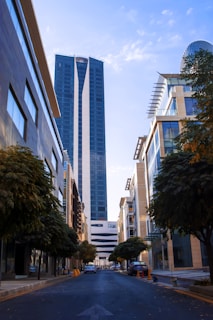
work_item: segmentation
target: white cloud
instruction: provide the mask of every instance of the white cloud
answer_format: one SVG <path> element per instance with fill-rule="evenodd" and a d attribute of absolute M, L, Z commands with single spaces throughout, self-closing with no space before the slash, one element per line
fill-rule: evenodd
<path fill-rule="evenodd" d="M 138 28 L 137 33 L 140 37 L 142 37 L 146 35 L 146 32 L 143 30 L 139 30 Z"/>
<path fill-rule="evenodd" d="M 122 49 L 121 54 L 121 55 L 125 61 L 141 60 L 145 60 L 149 58 L 149 53 L 148 55 L 145 51 L 145 47 L 143 46 L 142 48 L 140 40 L 130 44 L 125 45 Z"/>
<path fill-rule="evenodd" d="M 124 62 L 136 61 L 149 60 L 152 56 L 153 58 L 153 54 L 148 53 L 147 48 L 153 45 L 151 41 L 146 44 L 147 45 L 142 45 L 141 41 L 137 40 L 137 41 L 130 43 L 125 44 L 117 54 L 114 54 L 110 53 L 106 56 L 101 58 L 105 61 L 104 62 L 112 66 L 115 71 L 120 71 Z"/>
<path fill-rule="evenodd" d="M 193 9 L 194 8 L 190 8 L 186 11 L 186 15 L 190 15 L 192 13 Z"/>
<path fill-rule="evenodd" d="M 176 34 L 172 36 L 168 39 L 168 41 L 172 46 L 175 46 L 179 44 L 182 39 L 182 37 L 178 34 Z"/>
<path fill-rule="evenodd" d="M 128 22 L 129 21 L 135 23 L 136 21 L 136 20 L 138 13 L 136 10 L 132 9 L 131 9 L 127 11 L 125 7 L 126 6 L 122 6 L 120 9 L 120 10 L 122 14 Z"/>
<path fill-rule="evenodd" d="M 169 27 L 170 26 L 173 26 L 175 24 L 175 20 L 174 19 L 170 19 L 168 22 Z"/>
<path fill-rule="evenodd" d="M 128 11 L 126 15 L 128 20 L 132 22 L 135 22 L 136 20 L 137 15 L 137 11 L 135 10 L 132 10 Z"/>
<path fill-rule="evenodd" d="M 107 56 L 101 57 L 101 61 L 102 59 L 106 64 L 111 65 L 113 69 L 117 72 L 121 71 L 122 67 L 121 69 L 121 62 L 119 58 L 119 55 L 114 55 L 110 53 L 109 54 L 105 55 Z"/>
<path fill-rule="evenodd" d="M 161 13 L 162 15 L 166 15 L 169 16 L 173 15 L 173 12 L 168 9 L 164 9 Z"/>
<path fill-rule="evenodd" d="M 152 38 L 156 36 L 156 32 L 155 31 L 151 32 L 148 32 L 143 29 L 139 29 L 135 32 L 139 35 L 140 38 L 145 38 L 145 36 L 147 40 L 148 39 Z"/>

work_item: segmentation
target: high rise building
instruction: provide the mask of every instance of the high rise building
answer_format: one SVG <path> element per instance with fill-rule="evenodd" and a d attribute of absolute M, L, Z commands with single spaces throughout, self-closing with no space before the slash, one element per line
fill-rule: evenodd
<path fill-rule="evenodd" d="M 106 163 L 105 140 L 104 81 L 103 66 L 103 62 L 93 58 L 71 57 L 60 55 L 56 55 L 55 66 L 55 90 L 61 113 L 61 118 L 56 119 L 57 126 L 62 139 L 63 145 L 67 151 L 70 159 L 80 195 L 85 207 L 85 212 L 89 227 L 91 220 L 98 220 L 107 221 L 107 201 L 106 178 Z"/>

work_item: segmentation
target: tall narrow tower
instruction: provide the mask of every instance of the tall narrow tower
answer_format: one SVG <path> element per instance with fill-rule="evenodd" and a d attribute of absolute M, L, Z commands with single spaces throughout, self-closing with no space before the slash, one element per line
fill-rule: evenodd
<path fill-rule="evenodd" d="M 103 62 L 92 58 L 72 57 L 56 55 L 55 66 L 55 89 L 61 113 L 61 118 L 56 119 L 57 126 L 62 139 L 63 144 L 68 153 L 72 165 L 75 178 L 78 184 L 78 189 L 85 206 L 85 212 L 89 226 L 91 220 L 107 220 L 107 200 L 106 177 L 106 162 L 105 139 L 105 122 L 104 99 L 104 85 Z"/>

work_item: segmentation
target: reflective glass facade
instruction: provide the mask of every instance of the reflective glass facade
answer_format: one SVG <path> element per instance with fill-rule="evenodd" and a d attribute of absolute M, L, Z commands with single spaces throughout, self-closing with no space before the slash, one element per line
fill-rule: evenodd
<path fill-rule="evenodd" d="M 74 124 L 73 126 L 74 106 L 74 58 L 67 57 L 61 56 L 56 56 L 55 69 L 55 89 L 57 98 L 60 108 L 61 114 L 61 118 L 56 118 L 56 123 L 63 142 L 64 149 L 68 151 L 71 163 L 73 163 L 73 132 Z"/>
<path fill-rule="evenodd" d="M 167 154 L 171 153 L 175 151 L 176 147 L 174 140 L 176 138 L 179 133 L 179 125 L 177 121 L 164 121 L 163 123 L 162 121 L 163 134 L 163 138 L 164 144 L 165 154 Z"/>
<path fill-rule="evenodd" d="M 0 104 L 1 108 L 0 121 L 0 147 L 5 148 L 12 145 L 18 145 L 29 148 L 35 156 L 45 163 L 45 167 L 54 178 L 52 180 L 54 187 L 53 193 L 61 202 L 61 198 L 63 187 L 63 148 L 54 117 L 59 114 L 59 110 L 46 61 L 35 15 L 31 1 L 9 0 L 5 0 L 0 3 L 0 82 Z M 16 243 L 12 240 L 2 242 L 2 250 L 1 254 L 2 258 L 2 279 L 15 279 L 17 275 L 26 278 L 29 274 L 29 261 L 30 255 L 29 246 L 25 243 Z M 41 272 L 46 272 L 50 275 L 54 269 L 50 259 L 42 260 Z M 52 153 L 54 153 L 54 164 L 52 161 Z"/>
<path fill-rule="evenodd" d="M 82 199 L 85 204 L 86 214 L 89 210 L 90 220 L 107 220 L 107 203 L 106 180 L 106 164 L 105 141 L 105 122 L 104 99 L 104 91 L 103 62 L 92 58 L 71 57 L 56 55 L 55 66 L 55 89 L 61 113 L 61 118 L 55 120 L 62 138 L 63 144 L 68 153 L 74 171 L 75 177 L 78 182 L 78 189 Z M 90 193 L 90 200 L 83 199 Z"/>
<path fill-rule="evenodd" d="M 191 55 L 200 50 L 201 49 L 211 52 L 213 52 L 213 45 L 210 43 L 206 41 L 200 40 L 190 43 L 189 45 L 186 49 L 183 55 L 181 62 L 181 70 L 183 69 L 184 65 L 184 58 L 189 55 Z"/>

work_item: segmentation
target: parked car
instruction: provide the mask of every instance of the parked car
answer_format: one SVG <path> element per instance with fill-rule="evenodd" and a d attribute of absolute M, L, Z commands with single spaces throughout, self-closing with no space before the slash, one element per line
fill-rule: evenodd
<path fill-rule="evenodd" d="M 112 264 L 114 265 L 110 266 L 110 270 L 117 271 L 121 269 L 121 268 L 120 264 Z"/>
<path fill-rule="evenodd" d="M 133 261 L 135 262 L 131 262 L 128 268 L 128 275 L 137 275 L 137 273 L 138 271 L 141 276 L 143 271 L 143 275 L 146 276 L 148 275 L 148 266 L 144 263 L 146 262 L 140 261 Z"/>
<path fill-rule="evenodd" d="M 34 273 L 34 275 L 37 271 L 37 266 L 31 265 L 29 267 L 29 273 L 30 275 Z"/>
<path fill-rule="evenodd" d="M 87 264 L 89 265 L 85 265 L 84 269 L 84 273 L 96 273 L 97 269 L 96 271 L 96 266 L 92 264 Z"/>

